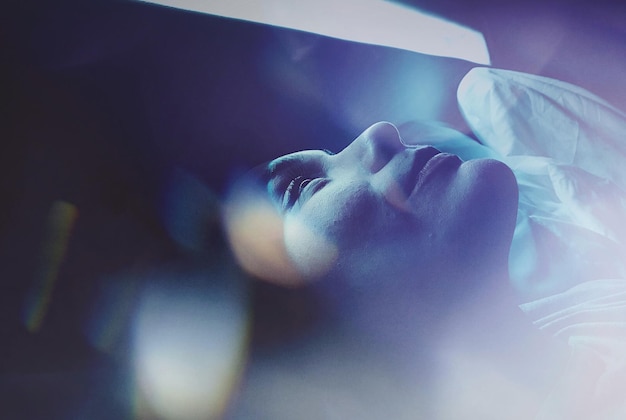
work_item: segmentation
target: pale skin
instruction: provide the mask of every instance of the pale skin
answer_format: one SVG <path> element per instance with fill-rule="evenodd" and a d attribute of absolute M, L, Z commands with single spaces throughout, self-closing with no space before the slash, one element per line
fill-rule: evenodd
<path fill-rule="evenodd" d="M 285 229 L 285 246 L 290 257 L 305 277 L 333 278 L 336 286 L 357 287 L 361 290 L 378 287 L 382 278 L 391 279 L 383 287 L 393 287 L 393 283 L 409 283 L 422 289 L 430 290 L 429 282 L 440 283 L 443 290 L 447 281 L 458 282 L 459 277 L 481 276 L 505 266 L 517 209 L 517 186 L 511 171 L 502 163 L 487 159 L 464 162 L 454 155 L 440 153 L 432 147 L 406 145 L 393 124 L 383 122 L 372 125 L 339 153 L 333 156 L 320 151 L 304 151 L 282 157 L 270 163 L 272 174 L 268 187 L 282 211 Z M 330 247 L 334 250 L 333 260 L 324 273 L 314 270 L 321 265 L 320 256 Z M 292 226 L 305 226 L 311 235 L 297 235 L 302 231 Z"/>
<path fill-rule="evenodd" d="M 384 122 L 372 125 L 338 154 L 329 154 L 322 151 L 303 151 L 271 161 L 265 175 L 269 192 L 283 220 L 285 251 L 312 291 L 318 295 L 328 316 L 325 327 L 308 335 L 299 345 L 289 347 L 287 358 L 297 358 L 303 366 L 330 363 L 341 371 L 341 358 L 363 357 L 372 369 L 380 369 L 388 380 L 402 385 L 402 389 L 422 392 L 425 379 L 424 368 L 447 371 L 459 363 L 453 353 L 497 373 L 493 387 L 500 388 L 496 383 L 524 382 L 528 393 L 511 390 L 511 404 L 528 407 L 527 415 L 537 408 L 545 395 L 546 376 L 551 377 L 557 364 L 547 372 L 543 364 L 520 359 L 540 348 L 545 361 L 552 360 L 552 350 L 523 317 L 508 287 L 507 260 L 517 209 L 517 184 L 509 168 L 499 162 L 487 159 L 462 162 L 456 155 L 444 154 L 429 146 L 417 146 L 419 139 L 402 139 L 395 126 Z M 479 385 L 480 374 L 452 380 L 464 390 Z M 414 401 L 418 394 L 408 390 L 403 398 Z M 433 418 L 445 415 L 430 407 Z M 301 375 L 314 377 L 317 373 L 301 371 Z M 334 354 L 330 361 L 321 355 Z"/>

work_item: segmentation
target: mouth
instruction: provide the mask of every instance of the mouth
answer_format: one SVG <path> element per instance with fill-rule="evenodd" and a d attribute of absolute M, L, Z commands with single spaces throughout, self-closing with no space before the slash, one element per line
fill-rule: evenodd
<path fill-rule="evenodd" d="M 456 155 L 448 153 L 444 153 L 432 147 L 418 150 L 412 166 L 410 172 L 409 178 L 412 185 L 409 185 L 407 191 L 412 195 L 416 194 L 421 188 L 431 180 L 436 178 L 438 173 L 448 168 L 456 167 L 462 162 Z"/>
<path fill-rule="evenodd" d="M 409 212 L 411 206 L 407 207 L 409 198 L 416 193 L 416 192 L 425 181 L 428 176 L 437 166 L 438 156 L 444 155 L 436 148 L 429 146 L 428 147 L 412 148 L 408 148 L 404 151 L 403 156 L 393 160 L 390 164 L 394 166 L 393 171 L 395 174 L 392 178 L 388 178 L 383 188 L 383 193 L 387 201 L 395 207 L 402 209 Z"/>
<path fill-rule="evenodd" d="M 424 148 L 416 149 L 413 153 L 413 159 L 405 180 L 405 191 L 410 192 L 423 183 L 426 175 L 431 171 L 433 164 L 438 156 L 442 154 L 438 149 L 429 146 Z"/>
<path fill-rule="evenodd" d="M 403 158 L 392 161 L 394 168 L 395 175 L 393 179 L 384 184 L 383 191 L 386 200 L 395 207 L 411 212 L 412 204 L 419 195 L 419 190 L 427 184 L 434 180 L 438 179 L 440 175 L 457 169 L 462 162 L 459 157 L 453 154 L 441 152 L 432 146 L 426 147 L 414 148 L 407 148 L 404 154 Z"/>

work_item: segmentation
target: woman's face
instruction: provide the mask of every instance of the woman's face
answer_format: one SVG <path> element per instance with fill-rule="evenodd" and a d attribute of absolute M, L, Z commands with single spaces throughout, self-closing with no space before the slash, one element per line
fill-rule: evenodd
<path fill-rule="evenodd" d="M 390 123 L 381 122 L 371 126 L 342 151 L 335 155 L 322 151 L 304 151 L 284 156 L 271 162 L 268 167 L 268 190 L 282 217 L 285 250 L 299 272 L 306 278 L 332 276 L 357 287 L 395 277 L 421 279 L 425 281 L 478 270 L 495 255 L 507 257 L 517 206 L 517 187 L 511 171 L 500 162 L 485 159 L 462 162 L 457 156 L 440 152 L 430 146 L 408 146 L 403 143 L 397 129 Z"/>

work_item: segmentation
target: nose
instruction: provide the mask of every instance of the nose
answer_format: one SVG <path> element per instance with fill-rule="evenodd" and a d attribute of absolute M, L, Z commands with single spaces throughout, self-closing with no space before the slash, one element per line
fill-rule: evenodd
<path fill-rule="evenodd" d="M 394 156 L 406 148 L 402 142 L 400 136 L 398 129 L 392 124 L 388 122 L 379 122 L 368 128 L 357 140 L 361 140 L 361 144 L 363 156 L 362 160 L 365 166 L 373 173 L 380 171 Z"/>

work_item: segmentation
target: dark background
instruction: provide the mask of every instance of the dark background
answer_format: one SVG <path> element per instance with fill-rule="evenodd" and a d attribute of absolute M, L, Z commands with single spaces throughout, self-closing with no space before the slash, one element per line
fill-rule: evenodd
<path fill-rule="evenodd" d="M 1 71 L 0 177 L 0 416 L 7 418 L 65 418 L 75 401 L 91 398 L 93 411 L 86 418 L 128 418 L 131 405 L 113 385 L 128 373 L 123 355 L 128 346 L 122 338 L 112 354 L 104 353 L 87 341 L 82 324 L 108 275 L 131 270 L 141 272 L 171 262 L 196 264 L 197 257 L 217 261 L 222 239 L 216 224 L 217 200 L 227 191 L 230 179 L 238 172 L 284 153 L 307 148 L 340 149 L 368 125 L 382 118 L 401 123 L 407 114 L 397 100 L 404 98 L 407 69 L 415 72 L 413 88 L 432 94 L 429 85 L 434 79 L 440 83 L 432 108 L 417 107 L 414 118 L 438 118 L 466 132 L 455 104 L 455 86 L 473 63 L 351 43 L 313 35 L 138 3 L 119 1 L 6 2 L 0 20 Z M 583 86 L 622 109 L 626 109 L 626 7 L 614 2 L 517 1 L 438 1 L 404 1 L 476 29 L 485 35 L 494 66 L 549 76 Z M 34 332 L 26 330 L 23 315 L 24 302 L 42 270 L 44 245 L 50 236 L 49 215 L 54 202 L 70 202 L 78 212 L 43 324 Z M 167 195 L 182 173 L 204 186 L 208 194 L 187 204 L 205 215 L 194 220 L 195 239 L 183 240 L 167 223 Z M 345 115 L 359 116 L 347 122 Z"/>

